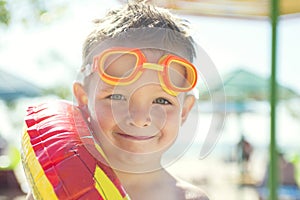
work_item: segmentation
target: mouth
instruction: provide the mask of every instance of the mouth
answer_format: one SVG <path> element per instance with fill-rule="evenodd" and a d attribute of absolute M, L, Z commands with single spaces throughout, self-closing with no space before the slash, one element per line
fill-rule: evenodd
<path fill-rule="evenodd" d="M 114 133 L 117 135 L 123 138 L 132 140 L 143 141 L 149 140 L 155 137 L 156 136 L 135 136 L 122 133 Z"/>

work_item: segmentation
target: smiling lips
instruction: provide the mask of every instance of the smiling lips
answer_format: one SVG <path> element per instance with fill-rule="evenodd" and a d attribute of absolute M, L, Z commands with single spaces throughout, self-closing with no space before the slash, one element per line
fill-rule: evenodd
<path fill-rule="evenodd" d="M 145 140 L 149 140 L 155 137 L 156 136 L 134 136 L 122 133 L 115 133 L 118 135 L 124 138 L 134 140 L 141 140 L 139 141 Z"/>

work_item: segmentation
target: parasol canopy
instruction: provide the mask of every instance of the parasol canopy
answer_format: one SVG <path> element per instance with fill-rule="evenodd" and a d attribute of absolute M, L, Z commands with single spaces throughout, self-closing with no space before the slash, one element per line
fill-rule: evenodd
<path fill-rule="evenodd" d="M 190 14 L 202 16 L 221 17 L 246 18 L 251 19 L 265 19 L 270 16 L 270 12 L 271 0 L 149 0 L 147 1 L 159 6 L 168 8 L 178 12 L 186 14 Z M 296 0 L 281 0 L 279 5 L 280 9 L 280 16 L 298 16 L 300 12 L 300 1 Z M 121 2 L 126 2 L 126 0 L 118 0 Z"/>
<path fill-rule="evenodd" d="M 199 90 L 204 92 L 200 92 L 199 99 L 206 100 L 210 98 L 209 93 L 217 92 L 225 89 L 226 101 L 230 103 L 235 102 L 258 101 L 267 101 L 270 97 L 270 80 L 257 74 L 241 68 L 242 69 L 236 69 L 228 73 L 223 76 L 223 85 L 217 85 L 209 91 L 204 91 L 200 88 Z M 289 87 L 278 84 L 278 100 L 285 100 L 300 97 L 300 95 L 290 88 Z"/>
<path fill-rule="evenodd" d="M 0 99 L 4 100 L 5 101 L 10 101 L 23 97 L 33 97 L 41 95 L 42 90 L 40 88 L 26 80 L 14 75 L 4 71 L 0 69 Z"/>

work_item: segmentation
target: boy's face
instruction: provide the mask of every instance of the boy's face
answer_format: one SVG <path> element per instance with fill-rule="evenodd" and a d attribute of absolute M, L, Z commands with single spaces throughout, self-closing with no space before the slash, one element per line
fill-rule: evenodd
<path fill-rule="evenodd" d="M 149 69 L 145 69 L 139 78 L 134 82 L 128 85 L 111 85 L 101 80 L 97 73 L 93 73 L 89 89 L 85 92 L 82 86 L 76 83 L 74 87 L 75 96 L 81 106 L 86 105 L 91 118 L 91 125 L 95 133 L 96 140 L 99 141 L 107 154 L 109 158 L 113 157 L 117 157 L 125 154 L 129 155 L 144 154 L 156 154 L 160 155 L 172 145 L 176 138 L 181 125 L 187 117 L 189 112 L 193 105 L 195 100 L 193 96 L 181 93 L 176 96 L 168 94 L 161 86 L 157 71 Z M 158 63 L 159 59 L 164 55 L 164 52 L 156 50 L 143 50 L 143 53 L 146 57 L 148 63 Z M 125 56 L 123 60 L 119 60 L 119 64 L 127 62 Z M 118 71 L 109 73 L 118 73 Z"/>

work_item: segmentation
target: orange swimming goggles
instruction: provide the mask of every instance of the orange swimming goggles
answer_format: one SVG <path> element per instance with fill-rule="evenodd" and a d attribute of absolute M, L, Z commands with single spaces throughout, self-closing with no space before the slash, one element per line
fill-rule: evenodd
<path fill-rule="evenodd" d="M 122 48 L 114 48 L 108 49 L 103 52 L 99 55 L 94 57 L 93 64 L 93 71 L 97 71 L 103 81 L 109 84 L 114 85 L 127 85 L 132 83 L 140 77 L 144 70 L 149 69 L 157 71 L 159 79 L 161 86 L 165 91 L 171 95 L 176 96 L 181 92 L 186 92 L 192 90 L 195 86 L 197 82 L 197 72 L 195 67 L 188 61 L 184 59 L 174 55 L 169 54 L 161 57 L 158 63 L 148 63 L 146 57 L 140 49 L 134 48 Z"/>

